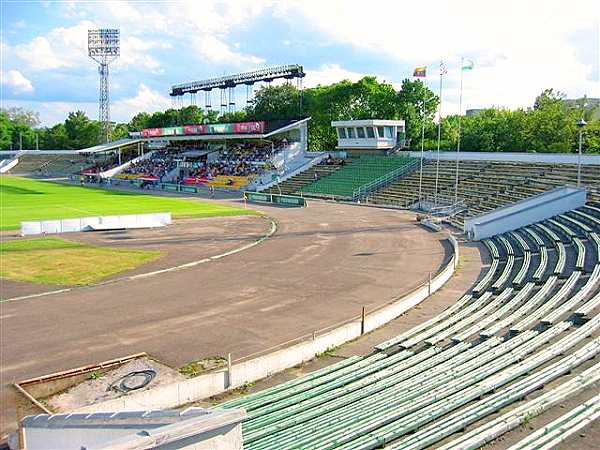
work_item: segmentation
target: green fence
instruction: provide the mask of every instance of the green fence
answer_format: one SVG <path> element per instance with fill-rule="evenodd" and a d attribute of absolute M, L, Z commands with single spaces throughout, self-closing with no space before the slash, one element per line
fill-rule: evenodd
<path fill-rule="evenodd" d="M 249 202 L 264 203 L 275 204 L 283 206 L 294 207 L 307 207 L 306 200 L 302 197 L 265 193 L 253 192 L 245 191 L 244 194 L 244 199 Z"/>

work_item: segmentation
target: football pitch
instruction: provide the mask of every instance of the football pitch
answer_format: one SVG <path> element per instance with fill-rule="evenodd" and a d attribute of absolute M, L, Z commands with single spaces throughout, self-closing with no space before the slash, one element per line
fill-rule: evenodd
<path fill-rule="evenodd" d="M 174 218 L 188 218 L 253 214 L 254 211 L 190 199 L 166 197 L 137 193 L 61 184 L 10 176 L 0 176 L 0 230 L 19 229 L 21 221 L 27 221 L 74 218 L 103 215 L 135 214 L 159 212 L 171 212 Z"/>

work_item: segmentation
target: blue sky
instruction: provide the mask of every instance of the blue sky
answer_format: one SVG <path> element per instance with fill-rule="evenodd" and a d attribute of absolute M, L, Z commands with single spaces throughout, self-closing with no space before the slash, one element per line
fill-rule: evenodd
<path fill-rule="evenodd" d="M 473 60 L 476 68 L 464 76 L 464 109 L 490 106 L 529 107 L 540 90 L 551 87 L 565 92 L 569 97 L 600 96 L 599 65 L 599 8 L 594 0 L 573 0 L 567 8 L 563 0 L 508 0 L 501 2 L 423 0 L 419 1 L 289 0 L 106 1 L 30 2 L 1 0 L 2 47 L 0 91 L 1 107 L 20 106 L 39 111 L 44 125 L 50 125 L 63 120 L 69 111 L 80 109 L 97 118 L 98 74 L 94 64 L 87 56 L 87 29 L 108 27 L 121 29 L 121 58 L 111 66 L 111 112 L 114 120 L 127 122 L 136 112 L 165 109 L 171 105 L 168 93 L 172 84 L 281 64 L 301 63 L 307 73 L 304 83 L 308 86 L 373 75 L 399 86 L 404 78 L 410 77 L 415 66 L 428 65 L 427 84 L 438 91 L 437 67 L 443 59 L 450 70 L 444 80 L 442 114 L 457 114 L 461 56 Z M 245 100 L 245 90 L 238 89 L 238 106 Z"/>

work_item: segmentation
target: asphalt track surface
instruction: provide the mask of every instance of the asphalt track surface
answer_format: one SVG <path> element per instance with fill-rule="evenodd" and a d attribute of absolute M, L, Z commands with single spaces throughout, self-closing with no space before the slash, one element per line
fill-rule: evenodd
<path fill-rule="evenodd" d="M 261 352 L 357 316 L 363 306 L 369 311 L 388 302 L 419 285 L 441 266 L 449 251 L 442 233 L 433 233 L 417 225 L 413 215 L 398 211 L 338 204 L 312 202 L 307 209 L 258 208 L 278 222 L 278 230 L 271 238 L 248 250 L 191 268 L 144 278 L 1 304 L 0 319 L 1 334 L 2 430 L 10 429 L 14 423 L 13 394 L 7 383 L 143 351 L 175 368 L 198 358 L 231 353 L 234 360 Z M 181 249 L 204 245 L 192 240 L 178 243 Z M 251 227 L 245 231 L 255 237 L 258 229 Z M 198 232 L 202 231 L 202 221 L 195 221 Z M 228 246 L 241 243 L 224 239 Z M 194 227 L 189 227 L 190 237 L 194 234 Z"/>

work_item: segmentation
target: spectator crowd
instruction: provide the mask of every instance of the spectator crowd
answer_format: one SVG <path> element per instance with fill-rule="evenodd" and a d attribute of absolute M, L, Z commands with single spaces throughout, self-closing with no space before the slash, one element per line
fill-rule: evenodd
<path fill-rule="evenodd" d="M 177 166 L 177 161 L 180 152 L 175 149 L 156 150 L 151 157 L 140 161 L 134 162 L 122 171 L 121 174 L 130 175 L 137 175 L 155 178 L 160 180 Z"/>
<path fill-rule="evenodd" d="M 273 169 L 271 158 L 289 143 L 284 138 L 279 140 L 258 142 L 236 142 L 220 149 L 213 144 L 187 144 L 181 144 L 154 151 L 151 157 L 132 163 L 126 168 L 121 171 L 118 177 L 125 178 L 151 178 L 157 181 L 170 182 L 202 183 L 220 176 L 236 176 L 245 177 L 262 174 L 266 170 Z M 104 163 L 89 169 L 98 171 L 106 170 Z M 219 151 L 217 158 L 210 158 L 209 153 Z M 179 166 L 181 170 L 175 171 L 167 180 L 166 177 Z"/>

